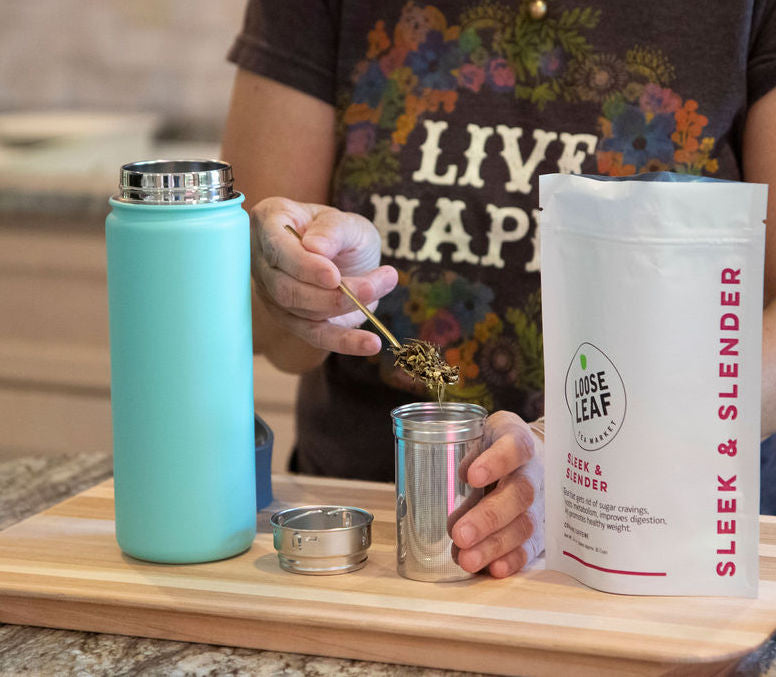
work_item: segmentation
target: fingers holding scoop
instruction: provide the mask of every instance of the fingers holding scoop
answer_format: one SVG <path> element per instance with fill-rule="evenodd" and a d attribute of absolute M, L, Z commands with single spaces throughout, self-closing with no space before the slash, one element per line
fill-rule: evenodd
<path fill-rule="evenodd" d="M 337 288 L 346 273 L 347 284 L 361 301 L 373 308 L 379 299 L 392 290 L 397 282 L 397 272 L 390 266 L 378 267 L 380 254 L 380 238 L 374 226 L 362 217 L 324 206 L 303 204 L 280 198 L 270 198 L 259 203 L 251 212 L 252 271 L 257 293 L 273 318 L 290 332 L 316 347 L 329 351 L 362 356 L 377 354 L 383 344 L 375 333 L 355 328 L 364 322 L 364 317 L 352 302 Z M 286 231 L 287 226 L 301 235 L 301 241 Z"/>

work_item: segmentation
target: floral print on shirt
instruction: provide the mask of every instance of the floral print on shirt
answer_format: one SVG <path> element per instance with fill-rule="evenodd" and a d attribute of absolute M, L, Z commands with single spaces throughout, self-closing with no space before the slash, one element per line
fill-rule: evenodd
<path fill-rule="evenodd" d="M 598 174 L 617 176 L 664 170 L 695 174 L 715 174 L 719 165 L 713 155 L 715 139 L 703 133 L 708 121 L 698 102 L 672 89 L 676 69 L 661 50 L 635 44 L 623 54 L 597 49 L 590 37 L 601 18 L 601 10 L 585 7 L 566 9 L 537 22 L 529 17 L 527 0 L 510 5 L 485 0 L 468 8 L 452 23 L 436 6 L 407 2 L 395 27 L 378 20 L 368 35 L 368 51 L 353 71 L 351 91 L 339 105 L 344 152 L 334 180 L 346 206 L 365 191 L 384 190 L 401 183 L 399 156 L 411 132 L 429 115 L 440 118 L 455 111 L 461 91 L 505 97 L 541 112 L 558 102 L 586 105 L 597 122 L 599 140 L 594 153 Z M 526 416 L 541 414 L 543 381 L 540 294 L 530 294 L 521 307 L 493 308 L 494 292 L 490 287 L 447 270 L 409 268 L 400 271 L 399 287 L 381 302 L 377 311 L 401 341 L 415 336 L 439 345 L 446 360 L 461 367 L 461 384 L 448 390 L 448 398 L 480 403 L 490 409 L 499 403 L 495 393 L 508 389 L 521 393 Z M 382 379 L 390 385 L 422 394 L 422 387 L 394 368 L 390 354 L 376 357 Z"/>
<path fill-rule="evenodd" d="M 691 174 L 716 173 L 717 161 L 711 157 L 715 139 L 702 134 L 708 122 L 694 99 L 685 100 L 669 86 L 675 76 L 674 67 L 660 50 L 635 45 L 623 55 L 595 51 L 585 34 L 600 21 L 600 10 L 577 7 L 537 22 L 529 18 L 526 0 L 515 9 L 486 1 L 463 13 L 458 24 L 449 25 L 439 8 L 407 3 L 390 38 L 384 21 L 378 21 L 368 37 L 369 47 L 365 58 L 354 68 L 352 98 L 342 114 L 346 138 L 346 154 L 339 181 L 360 188 L 392 185 L 399 180 L 395 157 L 425 113 L 453 112 L 461 89 L 479 92 L 485 87 L 534 106 L 541 111 L 555 100 L 596 104 L 601 141 L 596 151 L 599 174 L 618 176 L 668 169 Z"/>

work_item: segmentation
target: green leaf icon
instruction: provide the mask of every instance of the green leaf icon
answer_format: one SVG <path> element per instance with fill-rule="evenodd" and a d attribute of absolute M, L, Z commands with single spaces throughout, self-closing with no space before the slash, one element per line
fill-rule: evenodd
<path fill-rule="evenodd" d="M 580 354 L 580 361 L 582 370 L 586 370 L 587 362 L 586 356 L 584 354 Z"/>

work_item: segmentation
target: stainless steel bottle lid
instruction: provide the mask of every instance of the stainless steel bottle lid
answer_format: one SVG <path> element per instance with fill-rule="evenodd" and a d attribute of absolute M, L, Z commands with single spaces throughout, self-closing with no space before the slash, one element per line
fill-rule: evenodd
<path fill-rule="evenodd" d="M 487 411 L 483 407 L 469 403 L 447 402 L 440 404 L 436 402 L 419 402 L 401 406 L 391 411 L 394 433 L 397 439 L 401 439 L 431 443 L 454 443 L 479 438 L 482 434 Z"/>
<path fill-rule="evenodd" d="M 153 160 L 155 161 L 134 162 L 122 166 L 120 172 L 119 190 L 116 199 L 122 202 L 150 205 L 187 204 L 200 204 L 224 201 L 240 196 L 234 190 L 231 164 L 216 160 Z"/>
<path fill-rule="evenodd" d="M 341 506 L 304 506 L 285 510 L 273 514 L 270 520 L 273 528 L 274 546 L 277 551 L 280 565 L 284 569 L 294 573 L 318 575 L 327 575 L 351 572 L 363 568 L 367 559 L 367 551 L 371 543 L 372 514 L 360 508 Z"/>

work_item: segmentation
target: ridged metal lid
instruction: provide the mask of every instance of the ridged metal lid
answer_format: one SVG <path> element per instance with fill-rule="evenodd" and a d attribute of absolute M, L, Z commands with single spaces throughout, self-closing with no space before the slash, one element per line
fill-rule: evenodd
<path fill-rule="evenodd" d="M 186 204 L 200 204 L 224 201 L 240 196 L 234 190 L 231 164 L 216 160 L 155 160 L 130 163 L 122 166 L 120 172 L 119 190 L 116 199 L 121 202 L 151 205 Z"/>
<path fill-rule="evenodd" d="M 322 505 L 318 506 L 305 506 L 283 510 L 272 515 L 270 522 L 273 528 L 273 541 L 282 568 L 293 573 L 323 575 L 347 573 L 362 568 L 367 561 L 367 551 L 371 544 L 371 525 L 374 519 L 372 514 L 360 508 L 345 506 Z"/>
<path fill-rule="evenodd" d="M 440 443 L 461 442 L 481 437 L 488 411 L 481 406 L 469 403 L 447 402 L 440 404 L 436 402 L 420 402 L 401 406 L 391 411 L 394 433 L 397 438 L 419 442 Z"/>

